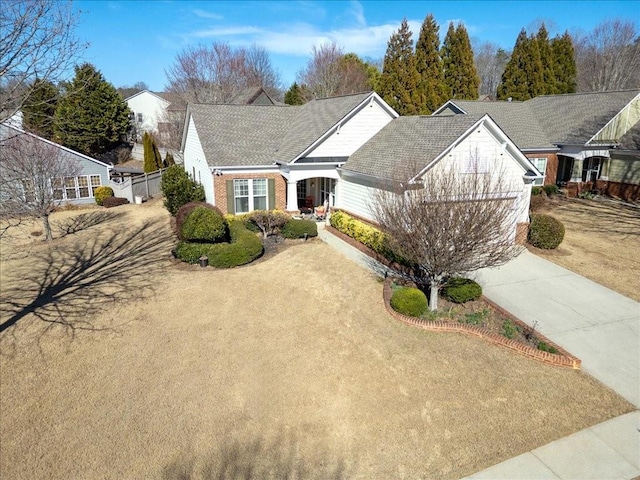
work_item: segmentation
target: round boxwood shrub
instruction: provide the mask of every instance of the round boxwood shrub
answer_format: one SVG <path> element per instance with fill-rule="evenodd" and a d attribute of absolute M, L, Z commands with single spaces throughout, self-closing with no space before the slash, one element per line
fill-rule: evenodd
<path fill-rule="evenodd" d="M 480 285 L 471 279 L 459 277 L 451 277 L 445 284 L 442 290 L 443 296 L 450 301 L 456 303 L 466 303 L 466 302 L 478 299 L 482 294 L 482 289 Z"/>
<path fill-rule="evenodd" d="M 543 214 L 532 214 L 528 237 L 528 242 L 533 246 L 544 249 L 555 249 L 560 245 L 564 237 L 565 231 L 564 225 L 558 220 L 551 216 Z"/>
<path fill-rule="evenodd" d="M 228 239 L 228 228 L 227 223 L 223 216 L 218 211 L 201 206 L 197 206 L 187 215 L 180 229 L 180 237 L 186 241 L 208 243 L 214 243 L 221 242 Z"/>
<path fill-rule="evenodd" d="M 394 291 L 390 301 L 391 307 L 396 311 L 402 314 L 413 317 L 419 317 L 427 311 L 428 307 L 428 302 L 424 293 L 419 289 L 411 287 L 403 287 Z"/>
<path fill-rule="evenodd" d="M 176 233 L 181 240 L 191 240 L 182 236 L 182 229 L 186 220 L 195 209 L 199 207 L 211 210 L 224 219 L 224 216 L 218 208 L 205 202 L 198 201 L 196 202 L 190 202 L 182 206 L 177 212 L 175 217 L 176 221 Z M 218 241 L 229 241 L 228 233 L 228 222 L 225 221 L 227 225 L 225 232 L 225 237 Z M 193 241 L 202 241 L 200 240 L 190 239 Z"/>
<path fill-rule="evenodd" d="M 231 239 L 231 243 L 207 243 L 183 241 L 178 244 L 175 251 L 177 257 L 185 262 L 194 264 L 198 262 L 200 257 L 204 255 L 208 257 L 209 265 L 218 268 L 229 268 L 249 263 L 262 255 L 263 251 L 263 246 L 261 240 L 253 233 L 247 230 L 242 221 L 234 220 L 229 225 Z"/>
<path fill-rule="evenodd" d="M 309 220 L 301 220 L 291 219 L 281 228 L 280 232 L 283 237 L 293 239 L 303 238 L 307 233 L 307 237 L 316 237 L 318 234 L 316 222 Z"/>
<path fill-rule="evenodd" d="M 101 206 L 103 205 L 104 199 L 114 197 L 114 192 L 112 188 L 107 186 L 100 186 L 95 189 L 94 193 L 94 197 L 97 204 Z"/>

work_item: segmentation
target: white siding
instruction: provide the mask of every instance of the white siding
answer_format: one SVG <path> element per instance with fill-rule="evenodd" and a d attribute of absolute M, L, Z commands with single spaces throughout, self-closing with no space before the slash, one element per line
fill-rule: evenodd
<path fill-rule="evenodd" d="M 391 121 L 392 117 L 376 100 L 366 105 L 351 118 L 341 126 L 339 130 L 333 133 L 312 151 L 305 156 L 309 157 L 326 157 L 349 156 L 359 148 Z"/>
<path fill-rule="evenodd" d="M 147 91 L 143 91 L 127 100 L 127 104 L 134 114 L 136 123 L 138 118 L 138 114 L 142 114 L 143 119 L 142 124 L 139 125 L 143 130 L 151 132 L 157 132 L 158 127 L 158 123 L 161 119 L 169 102 Z"/>
<path fill-rule="evenodd" d="M 335 206 L 348 212 L 370 220 L 374 220 L 374 215 L 371 208 L 374 203 L 377 189 L 372 187 L 342 179 L 336 184 L 336 199 Z"/>
<path fill-rule="evenodd" d="M 206 160 L 204 152 L 192 117 L 190 117 L 184 148 L 184 167 L 186 172 L 193 177 L 195 173 L 194 179 L 202 184 L 204 188 L 207 202 L 215 206 L 215 200 L 213 184 L 214 179 Z"/>

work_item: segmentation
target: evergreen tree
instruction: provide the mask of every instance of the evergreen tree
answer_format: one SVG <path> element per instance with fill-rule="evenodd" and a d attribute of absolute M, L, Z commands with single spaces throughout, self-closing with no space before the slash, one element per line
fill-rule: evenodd
<path fill-rule="evenodd" d="M 116 147 L 125 137 L 130 128 L 129 115 L 130 111 L 126 103 L 119 95 L 113 85 L 106 81 L 101 73 L 90 64 L 86 63 L 75 67 L 75 75 L 67 91 L 71 92 L 61 99 L 56 110 L 54 121 L 54 135 L 57 141 L 70 148 L 90 156 L 96 156 L 104 153 Z"/>
<path fill-rule="evenodd" d="M 157 170 L 157 168 L 154 149 L 152 143 L 151 135 L 145 131 L 143 137 L 143 154 L 144 162 L 143 169 L 145 173 L 149 173 L 153 172 Z"/>
<path fill-rule="evenodd" d="M 577 90 L 577 73 L 576 64 L 572 39 L 567 31 L 561 37 L 557 36 L 551 41 L 551 46 L 553 57 L 553 64 L 555 83 L 555 92 L 559 94 L 568 93 L 575 93 Z"/>
<path fill-rule="evenodd" d="M 284 103 L 290 105 L 301 105 L 306 103 L 303 92 L 303 88 L 300 87 L 297 82 L 294 82 L 284 96 Z"/>
<path fill-rule="evenodd" d="M 167 150 L 164 163 L 166 167 L 169 167 L 175 165 L 175 161 L 173 155 L 168 151 Z"/>
<path fill-rule="evenodd" d="M 474 62 L 474 57 L 467 31 L 463 24 L 459 23 L 455 28 L 451 21 L 444 41 L 441 55 L 443 63 L 444 77 L 444 82 L 449 91 L 451 98 L 456 99 L 477 99 L 480 82 Z"/>
<path fill-rule="evenodd" d="M 413 48 L 412 34 L 405 17 L 398 31 L 393 33 L 389 40 L 384 59 L 383 71 L 378 83 L 378 92 L 387 103 L 401 115 L 413 115 L 419 113 L 419 97 L 417 89 L 420 77 L 416 65 L 416 60 Z"/>
<path fill-rule="evenodd" d="M 163 168 L 166 166 L 164 163 L 159 150 L 155 137 L 151 134 L 152 147 L 153 151 L 153 155 L 157 171 L 158 170 Z"/>
<path fill-rule="evenodd" d="M 542 79 L 542 89 L 540 93 L 541 94 L 547 95 L 556 93 L 556 85 L 553 53 L 550 40 L 544 22 L 540 27 L 538 32 L 534 40 L 537 45 L 540 54 Z"/>
<path fill-rule="evenodd" d="M 416 44 L 416 63 L 418 72 L 420 76 L 418 87 L 419 103 L 419 114 L 430 114 L 449 99 L 449 95 L 444 80 L 442 60 L 440 56 L 440 51 L 439 28 L 432 14 L 429 14 L 423 22 L 418 40 Z"/>
<path fill-rule="evenodd" d="M 503 74 L 502 79 L 497 91 L 498 98 L 503 100 L 509 98 L 521 101 L 527 100 L 541 94 L 543 87 L 542 63 L 540 57 L 540 53 L 536 42 L 527 36 L 526 31 L 522 29 L 517 39 L 509 61 L 506 66 Z"/>
<path fill-rule="evenodd" d="M 52 139 L 54 134 L 53 125 L 53 121 L 59 98 L 59 89 L 52 83 L 45 80 L 36 79 L 31 87 L 31 92 L 25 100 L 22 107 L 23 119 L 23 123 L 25 130 L 50 140 Z"/>

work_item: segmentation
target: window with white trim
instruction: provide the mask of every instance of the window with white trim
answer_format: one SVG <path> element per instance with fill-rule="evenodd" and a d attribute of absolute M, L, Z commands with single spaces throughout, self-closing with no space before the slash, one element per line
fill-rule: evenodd
<path fill-rule="evenodd" d="M 320 179 L 320 195 L 321 205 L 324 205 L 325 200 L 329 199 L 328 200 L 329 207 L 334 205 L 335 187 L 335 179 L 324 177 Z"/>
<path fill-rule="evenodd" d="M 234 179 L 233 184 L 235 213 L 246 213 L 255 210 L 264 210 L 268 209 L 268 185 L 266 177 L 261 179 Z"/>
<path fill-rule="evenodd" d="M 543 157 L 538 158 L 530 158 L 529 160 L 544 177 L 534 180 L 534 185 L 544 185 L 544 179 L 546 175 L 547 158 Z"/>
<path fill-rule="evenodd" d="M 54 191 L 54 198 L 58 200 L 68 200 L 88 198 L 93 198 L 94 196 L 95 189 L 101 185 L 101 175 L 82 175 L 84 176 L 70 177 L 65 177 L 63 181 L 59 180 L 53 180 L 52 186 Z"/>

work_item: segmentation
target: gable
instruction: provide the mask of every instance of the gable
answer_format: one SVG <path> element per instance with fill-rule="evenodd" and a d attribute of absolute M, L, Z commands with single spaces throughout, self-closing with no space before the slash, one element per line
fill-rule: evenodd
<path fill-rule="evenodd" d="M 353 115 L 341 122 L 325 138 L 306 153 L 304 159 L 323 158 L 344 158 L 348 157 L 369 140 L 380 130 L 393 120 L 394 116 L 373 96 L 370 101 L 361 106 Z"/>
<path fill-rule="evenodd" d="M 621 139 L 637 125 L 640 123 L 640 93 L 628 104 L 598 132 L 589 140 L 588 144 L 619 143 Z"/>

